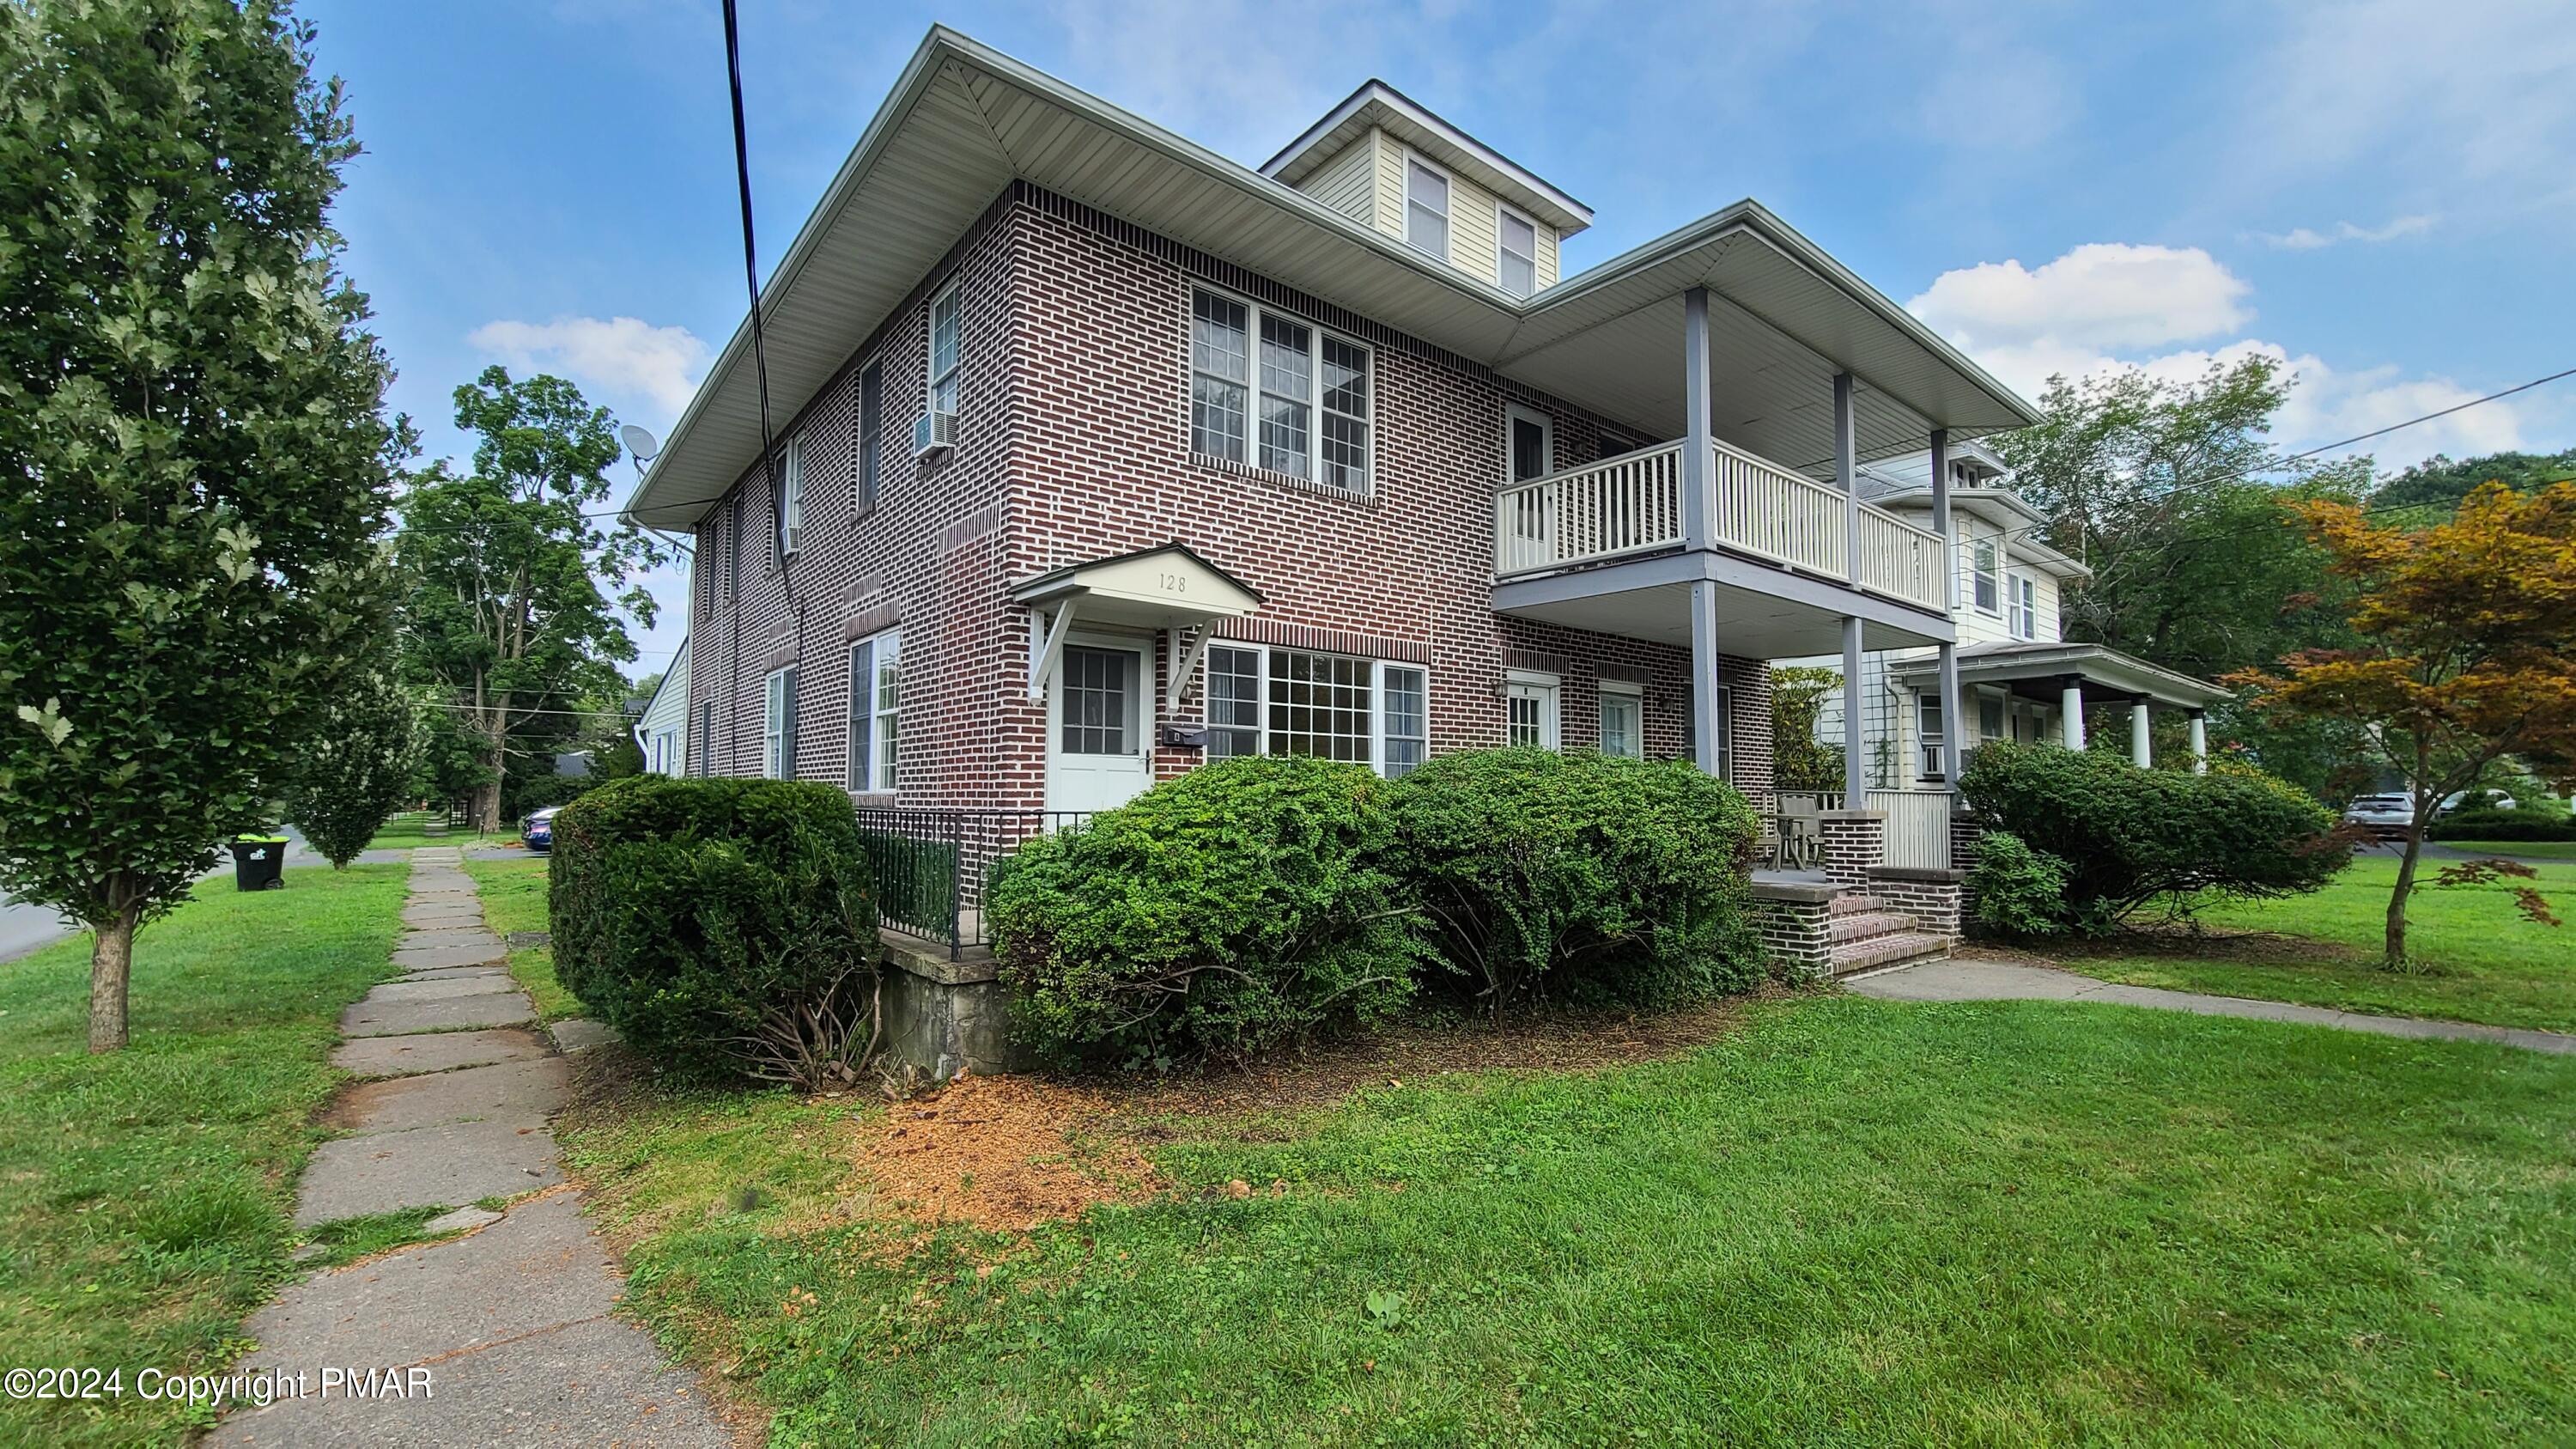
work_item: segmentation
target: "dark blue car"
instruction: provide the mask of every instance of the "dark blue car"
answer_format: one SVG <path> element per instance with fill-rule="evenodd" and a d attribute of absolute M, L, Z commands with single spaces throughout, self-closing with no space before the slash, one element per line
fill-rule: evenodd
<path fill-rule="evenodd" d="M 560 806 L 533 812 L 524 818 L 521 838 L 530 850 L 538 852 L 550 851 L 552 822 Z"/>

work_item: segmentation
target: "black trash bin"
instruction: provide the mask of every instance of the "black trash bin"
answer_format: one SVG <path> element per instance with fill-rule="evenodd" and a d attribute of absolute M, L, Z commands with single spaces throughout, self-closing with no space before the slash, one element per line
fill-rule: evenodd
<path fill-rule="evenodd" d="M 237 888 L 242 891 L 255 891 L 283 887 L 282 865 L 287 846 L 287 837 L 245 837 L 238 838 L 230 845 L 235 862 Z"/>

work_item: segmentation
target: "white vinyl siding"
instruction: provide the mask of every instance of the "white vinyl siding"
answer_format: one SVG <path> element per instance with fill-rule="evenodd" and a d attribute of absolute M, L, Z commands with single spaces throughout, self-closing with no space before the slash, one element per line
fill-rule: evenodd
<path fill-rule="evenodd" d="M 1369 491 L 1373 451 L 1371 429 L 1373 354 L 1364 346 L 1294 317 L 1204 288 L 1194 290 L 1190 326 L 1190 451 L 1359 493 Z"/>
<path fill-rule="evenodd" d="M 1216 645 L 1208 652 L 1206 690 L 1210 759 L 1256 754 L 1305 755 L 1366 764 L 1391 777 L 1402 775 L 1426 758 L 1428 738 L 1428 673 L 1423 667 L 1320 652 L 1242 645 Z"/>

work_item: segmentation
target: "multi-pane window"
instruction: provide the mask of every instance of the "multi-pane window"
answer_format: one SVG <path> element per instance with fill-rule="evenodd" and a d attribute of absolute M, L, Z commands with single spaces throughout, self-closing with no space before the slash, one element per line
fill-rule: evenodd
<path fill-rule="evenodd" d="M 1999 589 L 1998 558 L 1996 546 L 1992 540 L 1978 539 L 1973 546 L 1974 578 L 1973 590 L 1975 606 L 1980 610 L 1991 614 L 1997 610 Z"/>
<path fill-rule="evenodd" d="M 715 775 L 715 747 L 714 706 L 712 700 L 702 700 L 698 709 L 698 725 L 696 746 L 689 758 L 690 774 L 703 777 Z"/>
<path fill-rule="evenodd" d="M 954 413 L 957 409 L 960 362 L 960 307 L 958 287 L 952 282 L 934 298 L 930 311 L 928 362 L 928 395 L 930 411 Z"/>
<path fill-rule="evenodd" d="M 1559 687 L 1554 675 L 1515 675 L 1506 681 L 1507 743 L 1514 746 L 1531 746 L 1550 749 L 1559 748 Z"/>
<path fill-rule="evenodd" d="M 900 634 L 891 630 L 855 644 L 851 652 L 849 788 L 856 792 L 891 792 L 898 789 Z"/>
<path fill-rule="evenodd" d="M 1417 667 L 1383 666 L 1383 773 L 1389 778 L 1399 778 L 1421 764 L 1427 755 L 1427 672 Z"/>
<path fill-rule="evenodd" d="M 1130 755 L 1139 752 L 1139 683 L 1135 676 L 1139 656 L 1132 650 L 1075 646 L 1066 648 L 1059 666 L 1057 687 L 1061 691 L 1060 750 L 1065 754 Z"/>
<path fill-rule="evenodd" d="M 777 495 L 778 519 L 778 545 L 781 555 L 792 554 L 797 548 L 800 535 L 803 497 L 802 436 L 798 434 L 788 437 L 781 454 Z"/>
<path fill-rule="evenodd" d="M 1309 479 L 1352 491 L 1365 491 L 1369 481 L 1370 350 L 1359 344 L 1324 332 L 1310 324 L 1202 288 L 1192 295 L 1190 448 L 1195 453 Z"/>
<path fill-rule="evenodd" d="M 1212 647 L 1207 654 L 1207 721 L 1209 728 L 1208 754 L 1212 759 L 1260 754 L 1261 698 L 1261 652 L 1250 648 Z"/>
<path fill-rule="evenodd" d="M 861 514 L 870 513 L 875 506 L 878 495 L 883 454 L 884 393 L 882 362 L 870 362 L 859 373 L 857 405 L 858 417 L 854 502 L 855 510 Z"/>
<path fill-rule="evenodd" d="M 1415 248 L 1446 261 L 1449 256 L 1450 207 L 1450 183 L 1446 175 L 1413 157 L 1407 157 L 1406 240 Z"/>
<path fill-rule="evenodd" d="M 2025 640 L 2036 639 L 2035 582 L 2031 576 L 2024 574 L 2012 574 L 2007 579 L 2007 612 L 2010 617 L 2014 637 Z"/>
<path fill-rule="evenodd" d="M 1371 668 L 1369 661 L 1341 656 L 1272 649 L 1270 656 L 1269 703 L 1269 753 L 1365 762 L 1370 759 L 1372 703 Z"/>
<path fill-rule="evenodd" d="M 794 705 L 794 671 L 792 667 L 771 673 L 765 682 L 763 720 L 763 776 L 772 779 L 792 778 L 794 761 L 793 721 Z"/>
<path fill-rule="evenodd" d="M 1642 712 L 1642 694 L 1632 687 L 1614 687 L 1605 683 L 1600 690 L 1600 749 L 1605 754 L 1636 759 L 1643 759 Z"/>
<path fill-rule="evenodd" d="M 1526 298 L 1534 292 L 1536 275 L 1536 227 L 1529 219 L 1506 208 L 1499 208 L 1497 232 L 1498 249 L 1497 266 L 1498 284 L 1503 291 L 1515 297 Z"/>

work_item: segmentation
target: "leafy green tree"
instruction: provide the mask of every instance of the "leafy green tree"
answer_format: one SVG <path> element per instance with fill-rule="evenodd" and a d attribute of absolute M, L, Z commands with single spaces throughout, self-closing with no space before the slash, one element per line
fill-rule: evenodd
<path fill-rule="evenodd" d="M 389 659 L 350 678 L 323 708 L 293 764 L 286 799 L 286 817 L 337 869 L 344 869 L 409 796 L 420 750 L 419 705 L 395 680 Z"/>
<path fill-rule="evenodd" d="M 2576 481 L 2576 449 L 2545 455 L 2506 451 L 2456 462 L 2442 454 L 2415 465 L 2390 478 L 2369 499 L 2374 510 L 2391 510 L 2419 506 L 2452 510 L 2481 483 L 2495 480 L 2518 492 L 2534 492 L 2554 482 Z"/>
<path fill-rule="evenodd" d="M 497 365 L 455 392 L 457 426 L 478 437 L 470 474 L 458 477 L 440 463 L 414 476 L 404 503 L 400 556 L 409 580 L 403 627 L 406 667 L 415 679 L 441 688 L 460 728 L 477 743 L 474 817 L 483 830 L 501 829 L 505 779 L 551 771 L 553 746 L 574 736 L 587 697 L 622 697 L 623 680 L 611 661 L 633 660 L 636 650 L 617 614 L 620 608 L 649 628 L 655 604 L 637 578 L 664 554 L 641 530 L 604 519 L 611 486 L 605 474 L 620 453 L 609 411 L 590 406 L 571 382 L 544 374 L 518 382 Z"/>
<path fill-rule="evenodd" d="M 231 835 L 260 824 L 306 717 L 365 643 L 368 564 L 385 516 L 394 433 L 379 414 L 389 368 L 364 324 L 367 303 L 336 268 L 343 244 L 326 217 L 356 145 L 338 86 L 311 75 L 312 30 L 266 0 L 21 0 L 0 14 L 0 444 L 0 810 L 0 887 L 94 928 L 89 1048 L 123 1047 L 134 933 L 181 898 Z"/>
<path fill-rule="evenodd" d="M 1841 748 L 1821 742 L 1816 731 L 1823 701 L 1842 687 L 1840 669 L 1808 666 L 1780 666 L 1773 671 L 1775 786 L 1786 791 L 1840 791 L 1845 783 Z"/>

